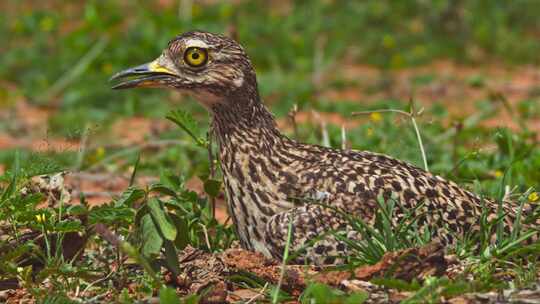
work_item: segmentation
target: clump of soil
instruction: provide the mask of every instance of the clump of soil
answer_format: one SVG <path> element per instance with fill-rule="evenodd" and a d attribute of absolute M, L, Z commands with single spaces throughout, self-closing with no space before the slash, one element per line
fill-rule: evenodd
<path fill-rule="evenodd" d="M 378 264 L 362 266 L 351 271 L 343 271 L 327 270 L 316 266 L 294 265 L 287 265 L 282 283 L 281 288 L 293 296 L 299 296 L 304 290 L 309 282 L 319 282 L 348 291 L 366 291 L 375 302 L 380 298 L 402 300 L 406 295 L 371 284 L 370 280 L 377 277 L 390 277 L 410 281 L 414 280 L 422 281 L 429 276 L 439 276 L 444 275 L 450 263 L 444 255 L 444 247 L 438 243 L 432 243 L 420 248 L 412 248 L 396 252 L 386 253 Z M 259 295 L 251 290 L 247 291 L 234 285 L 234 277 L 240 275 L 255 277 L 270 284 L 278 284 L 281 273 L 281 261 L 266 258 L 261 254 L 239 249 L 229 249 L 222 253 L 212 254 L 189 247 L 182 252 L 179 262 L 182 266 L 182 273 L 175 278 L 169 272 L 165 275 L 167 283 L 175 285 L 180 294 L 191 294 L 195 293 L 203 295 L 203 303 L 219 303 L 250 299 Z"/>

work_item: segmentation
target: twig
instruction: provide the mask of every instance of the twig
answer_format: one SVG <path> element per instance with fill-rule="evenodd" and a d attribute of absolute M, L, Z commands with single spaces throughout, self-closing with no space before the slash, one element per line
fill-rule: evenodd
<path fill-rule="evenodd" d="M 269 284 L 267 281 L 261 290 L 260 290 L 258 294 L 254 296 L 245 303 L 245 304 L 249 304 L 258 299 L 262 296 L 263 296 L 265 291 Z"/>
<path fill-rule="evenodd" d="M 110 271 L 105 277 L 101 278 L 98 279 L 92 282 L 90 282 L 80 294 L 82 295 L 80 296 L 84 296 L 84 294 L 93 286 L 105 281 L 111 277 L 117 271 Z M 79 294 L 76 294 L 76 298 L 78 295 Z"/>
<path fill-rule="evenodd" d="M 88 136 L 89 130 L 89 126 L 87 122 L 83 131 L 81 139 L 79 148 L 79 152 L 77 154 L 77 160 L 75 165 L 73 169 L 73 172 L 80 172 L 81 169 L 84 161 L 84 157 L 86 153 L 87 147 Z M 82 183 L 81 179 L 76 177 L 77 178 L 75 178 L 78 189 L 82 188 Z"/>
<path fill-rule="evenodd" d="M 370 114 L 375 113 L 385 113 L 389 112 L 403 115 L 409 118 L 413 125 L 419 146 L 424 166 L 425 170 L 429 171 L 427 160 L 424 148 L 422 139 L 416 121 L 415 116 L 421 113 L 422 109 L 416 114 L 411 106 L 411 112 L 406 112 L 401 110 L 393 109 L 382 109 L 378 110 L 366 111 L 353 112 L 352 115 L 355 116 Z"/>
<path fill-rule="evenodd" d="M 206 226 L 200 223 L 199 224 L 202 228 L 204 233 L 206 245 L 207 245 L 208 249 L 211 253 L 212 249 L 211 251 L 211 245 L 209 239 L 208 232 Z"/>
<path fill-rule="evenodd" d="M 296 119 L 296 116 L 298 112 L 298 108 L 297 104 L 294 104 L 292 108 L 288 113 L 287 115 L 288 117 L 291 121 L 293 127 L 294 137 L 295 139 L 299 139 L 298 127 Z"/>
<path fill-rule="evenodd" d="M 321 123 L 322 141 L 322 145 L 326 147 L 330 147 L 330 141 L 327 126 L 326 121 L 323 120 Z"/>
<path fill-rule="evenodd" d="M 504 190 L 504 194 L 502 200 L 504 202 L 510 202 L 511 200 L 512 193 L 517 189 L 516 187 L 512 188 L 511 189 L 509 185 L 505 185 Z M 530 187 L 529 189 L 531 189 Z M 527 191 L 529 191 L 528 189 Z"/>
<path fill-rule="evenodd" d="M 90 129 L 88 122 L 83 130 L 83 131 L 80 142 L 79 151 L 77 154 L 77 158 L 76 163 L 73 169 L 76 173 L 78 170 L 79 172 L 82 167 L 86 150 L 87 148 L 88 136 Z"/>
<path fill-rule="evenodd" d="M 312 111 L 313 116 L 314 114 L 315 120 L 316 120 L 320 121 L 321 129 L 321 137 L 322 145 L 326 147 L 330 147 L 330 142 L 328 133 L 327 126 L 326 122 L 317 111 L 313 110 Z"/>
<path fill-rule="evenodd" d="M 93 301 L 98 301 L 105 297 L 109 295 L 109 294 L 108 290 L 107 292 L 100 294 L 97 295 L 89 299 L 86 299 L 85 302 L 88 303 L 96 303 Z"/>
<path fill-rule="evenodd" d="M 343 150 L 347 149 L 347 145 L 346 130 L 345 125 L 342 124 L 341 131 L 341 138 L 342 148 Z"/>
<path fill-rule="evenodd" d="M 411 115 L 411 119 L 417 138 L 423 161 L 425 170 L 428 171 L 429 171 L 427 160 L 425 152 L 423 145 L 422 139 L 420 134 L 419 129 L 417 125 L 416 120 L 413 115 Z"/>
<path fill-rule="evenodd" d="M 279 291 L 283 282 L 283 281 L 285 274 L 287 262 L 289 254 L 289 249 L 292 237 L 292 226 L 293 220 L 289 216 L 289 222 L 287 236 L 287 240 L 283 255 L 281 271 L 277 286 L 275 290 L 273 295 L 272 304 L 274 304 L 278 303 L 278 299 Z"/>

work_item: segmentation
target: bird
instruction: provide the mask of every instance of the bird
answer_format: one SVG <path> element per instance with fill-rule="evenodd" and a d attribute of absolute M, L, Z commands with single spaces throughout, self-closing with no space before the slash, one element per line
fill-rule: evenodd
<path fill-rule="evenodd" d="M 370 225 L 374 224 L 376 214 L 381 208 L 380 199 L 397 201 L 401 207 L 396 210 L 391 220 L 395 224 L 402 220 L 411 212 L 416 216 L 419 231 L 428 228 L 433 238 L 448 244 L 456 241 L 454 236 L 479 231 L 483 214 L 492 220 L 496 218 L 499 204 L 492 200 L 485 199 L 459 186 L 451 181 L 403 161 L 378 153 L 348 149 L 338 149 L 298 142 L 281 133 L 272 114 L 263 103 L 259 92 L 255 70 L 244 48 L 234 40 L 223 35 L 202 31 L 191 31 L 179 35 L 171 40 L 158 58 L 148 63 L 118 72 L 110 80 L 116 82 L 112 89 L 127 89 L 145 87 L 171 89 L 191 94 L 211 115 L 211 132 L 216 140 L 228 210 L 234 224 L 241 246 L 248 250 L 259 252 L 270 258 L 283 259 L 285 247 L 301 253 L 290 262 L 328 265 L 344 263 L 352 251 L 349 241 L 360 241 L 363 235 L 353 228 L 349 218 L 357 218 Z M 516 205 L 504 204 L 503 209 L 511 220 L 516 211 Z"/>

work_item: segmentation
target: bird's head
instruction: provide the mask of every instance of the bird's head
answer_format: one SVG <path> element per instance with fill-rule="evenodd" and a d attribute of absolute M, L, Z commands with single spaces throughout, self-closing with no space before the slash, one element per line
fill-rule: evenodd
<path fill-rule="evenodd" d="M 255 74 L 248 58 L 242 47 L 233 40 L 227 37 L 206 32 L 195 31 L 182 34 L 170 41 L 167 47 L 158 58 L 151 62 L 119 72 L 110 79 L 119 82 L 112 88 L 117 89 L 125 89 L 141 87 L 149 87 L 170 88 L 191 93 L 206 107 L 211 108 L 217 104 L 227 102 L 230 96 L 243 92 L 256 93 L 256 83 Z"/>

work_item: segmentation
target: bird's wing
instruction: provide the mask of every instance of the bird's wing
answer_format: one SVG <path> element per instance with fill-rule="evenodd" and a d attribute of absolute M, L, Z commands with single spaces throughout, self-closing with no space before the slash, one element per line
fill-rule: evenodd
<path fill-rule="evenodd" d="M 265 239 L 271 253 L 276 258 L 281 259 L 287 243 L 293 256 L 297 256 L 294 261 L 301 264 L 308 262 L 321 265 L 324 264 L 343 263 L 343 259 L 347 256 L 348 250 L 346 242 L 337 238 L 334 233 L 342 233 L 346 238 L 353 239 L 359 239 L 358 233 L 352 229 L 347 220 L 334 209 L 315 204 L 309 204 L 278 213 L 272 217 L 266 226 Z M 289 228 L 291 229 L 290 234 L 291 238 L 289 240 Z"/>

